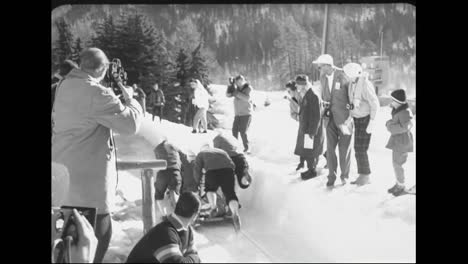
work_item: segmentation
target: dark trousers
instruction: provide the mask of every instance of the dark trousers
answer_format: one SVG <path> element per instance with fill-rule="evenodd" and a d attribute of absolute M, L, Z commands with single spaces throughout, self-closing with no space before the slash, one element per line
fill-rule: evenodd
<path fill-rule="evenodd" d="M 332 115 L 330 115 L 326 131 L 327 135 L 327 163 L 329 170 L 328 180 L 333 183 L 336 179 L 337 169 L 338 165 L 337 161 L 336 150 L 338 144 L 339 152 L 341 174 L 340 179 L 348 179 L 349 177 L 351 158 L 350 160 L 351 152 L 351 135 L 344 135 L 340 129 L 336 125 Z"/>
<path fill-rule="evenodd" d="M 308 171 L 315 171 L 316 169 L 316 168 L 318 161 L 318 157 L 305 157 L 306 162 L 307 160 L 307 165 Z"/>
<path fill-rule="evenodd" d="M 227 203 L 233 200 L 239 201 L 235 191 L 235 179 L 234 170 L 230 168 L 222 168 L 224 169 L 208 170 L 205 174 L 205 192 L 216 192 L 220 186 L 225 198 Z"/>
<path fill-rule="evenodd" d="M 244 148 L 247 149 L 249 148 L 249 143 L 247 133 L 249 127 L 251 122 L 252 116 L 250 115 L 247 115 L 243 116 L 235 116 L 233 125 L 232 130 L 233 136 L 238 140 L 238 136 L 239 132 L 240 132 L 243 143 Z"/>
<path fill-rule="evenodd" d="M 371 135 L 366 132 L 366 129 L 370 121 L 370 115 L 362 118 L 354 118 L 355 130 L 355 134 L 354 145 L 355 155 L 357 163 L 358 171 L 359 174 L 371 174 L 367 150 L 368 151 L 370 143 Z"/>
<path fill-rule="evenodd" d="M 95 234 L 98 241 L 95 257 L 93 263 L 102 263 L 107 250 L 109 246 L 112 234 L 112 227 L 111 218 L 110 214 L 98 214 L 96 220 Z"/>
<path fill-rule="evenodd" d="M 306 160 L 306 158 L 302 156 L 300 156 L 300 163 L 303 164 Z"/>
<path fill-rule="evenodd" d="M 152 113 L 153 117 L 152 115 L 152 121 L 154 121 L 154 117 L 157 116 L 161 117 L 160 118 L 160 122 L 162 120 L 163 114 L 163 106 L 153 106 Z"/>

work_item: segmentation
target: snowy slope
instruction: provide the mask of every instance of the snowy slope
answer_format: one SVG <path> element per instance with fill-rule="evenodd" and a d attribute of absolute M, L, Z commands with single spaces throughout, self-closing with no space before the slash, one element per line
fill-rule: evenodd
<path fill-rule="evenodd" d="M 393 199 L 385 192 L 394 182 L 391 160 L 391 151 L 384 148 L 389 136 L 383 123 L 390 117 L 390 108 L 381 108 L 370 148 L 370 158 L 373 184 L 359 188 L 347 186 L 330 191 L 325 190 L 326 176 L 303 182 L 294 170 L 299 158 L 293 155 L 298 124 L 290 118 L 288 104 L 281 92 L 264 92 L 256 91 L 254 95 L 258 108 L 254 115 L 249 133 L 252 144 L 252 154 L 249 159 L 254 179 L 250 189 L 237 191 L 242 204 L 243 230 L 241 235 L 235 236 L 229 223 L 203 227 L 199 231 L 195 241 L 204 262 L 393 262 L 415 262 L 415 196 L 408 195 Z M 105 259 L 110 262 L 124 262 L 126 256 L 142 234 L 141 209 L 141 184 L 138 171 L 121 171 L 119 175 L 118 197 L 114 210 L 114 233 L 110 247 Z M 133 137 L 116 136 L 119 159 L 153 159 L 152 149 L 165 137 L 187 151 L 196 153 L 202 144 L 211 140 L 217 134 L 211 130 L 208 134 L 191 134 L 191 128 L 165 121 L 161 124 L 152 121 L 148 114 L 138 135 Z M 216 111 L 232 114 L 232 100 L 224 97 L 225 86 L 213 86 L 217 100 Z M 409 155 L 406 168 L 408 185 L 415 184 L 415 153 Z M 352 156 L 351 179 L 357 176 L 355 160 Z M 268 97 L 272 103 L 269 107 L 263 107 L 263 101 Z M 226 123 L 232 122 L 232 116 L 226 116 Z"/>

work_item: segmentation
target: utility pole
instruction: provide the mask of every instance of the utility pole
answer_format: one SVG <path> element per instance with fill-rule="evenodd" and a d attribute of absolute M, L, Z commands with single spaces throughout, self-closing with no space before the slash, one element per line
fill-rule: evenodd
<path fill-rule="evenodd" d="M 382 58 L 383 54 L 383 26 L 380 32 L 381 39 L 380 44 L 381 48 L 380 46 L 380 55 Z"/>
<path fill-rule="evenodd" d="M 328 4 L 325 4 L 325 13 L 323 30 L 322 39 L 322 54 L 326 54 L 327 52 L 327 43 L 328 27 L 329 17 L 328 19 L 329 13 L 329 9 Z"/>

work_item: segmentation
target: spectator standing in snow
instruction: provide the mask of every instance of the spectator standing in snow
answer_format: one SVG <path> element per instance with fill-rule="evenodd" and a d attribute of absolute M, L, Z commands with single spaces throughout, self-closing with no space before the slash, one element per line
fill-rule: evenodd
<path fill-rule="evenodd" d="M 235 79 L 236 89 L 234 89 L 233 93 L 228 93 L 227 96 L 230 97 L 234 97 L 234 108 L 235 116 L 232 129 L 233 136 L 237 139 L 240 132 L 244 147 L 244 152 L 249 152 L 249 142 L 247 132 L 250 125 L 252 119 L 253 103 L 251 99 L 251 93 L 253 89 L 251 85 L 247 83 L 244 76 L 238 75 Z"/>
<path fill-rule="evenodd" d="M 154 121 L 154 116 L 159 116 L 160 120 L 160 122 L 162 121 L 164 105 L 165 105 L 165 97 L 163 92 L 159 87 L 157 83 L 155 83 L 153 87 L 153 91 L 150 93 L 149 98 L 149 103 L 152 107 L 152 121 Z"/>
<path fill-rule="evenodd" d="M 337 157 L 335 152 L 338 144 L 340 163 L 342 184 L 346 184 L 347 180 L 349 176 L 351 160 L 351 139 L 353 127 L 352 119 L 348 107 L 348 81 L 343 71 L 335 67 L 333 63 L 333 58 L 327 54 L 322 54 L 313 63 L 319 66 L 321 74 L 320 80 L 322 95 L 322 99 L 325 107 L 324 120 L 324 125 L 326 128 L 327 150 L 327 162 L 329 170 L 328 181 L 326 185 L 330 188 L 334 186 L 338 164 Z"/>
<path fill-rule="evenodd" d="M 405 178 L 403 165 L 406 163 L 409 152 L 413 152 L 413 136 L 411 132 L 413 125 L 412 121 L 413 117 L 406 100 L 406 94 L 404 90 L 399 89 L 392 92 L 391 95 L 392 101 L 390 106 L 392 107 L 392 118 L 386 122 L 386 126 L 391 135 L 386 147 L 392 150 L 393 165 L 396 178 L 396 184 L 387 191 L 396 196 L 404 194 L 407 192 L 405 185 Z"/>
<path fill-rule="evenodd" d="M 239 186 L 243 189 L 245 189 L 249 187 L 252 180 L 249 170 L 249 166 L 246 158 L 244 154 L 238 152 L 237 144 L 237 140 L 232 135 L 228 135 L 224 133 L 219 133 L 213 140 L 213 144 L 214 148 L 222 149 L 229 155 L 233 162 L 235 166 L 234 170 L 236 175 Z"/>
<path fill-rule="evenodd" d="M 87 48 L 80 55 L 81 62 L 80 69 L 73 69 L 57 89 L 53 112 L 52 162 L 63 165 L 68 171 L 70 180 L 68 193 L 64 203 L 71 206 L 92 207 L 97 208 L 96 235 L 99 242 L 94 262 L 101 263 L 106 252 L 112 235 L 112 229 L 110 211 L 110 204 L 113 200 L 116 186 L 116 166 L 114 142 L 112 132 L 116 131 L 121 134 L 132 135 L 136 134 L 140 126 L 142 118 L 142 110 L 140 104 L 132 97 L 133 89 L 122 84 L 122 80 L 117 77 L 116 81 L 125 100 L 123 104 L 110 88 L 104 87 L 100 84 L 108 69 L 109 61 L 103 51 L 97 48 Z"/>
<path fill-rule="evenodd" d="M 210 217 L 214 217 L 218 216 L 217 201 L 217 196 L 216 192 L 220 186 L 225 198 L 233 216 L 233 223 L 235 231 L 238 232 L 241 224 L 239 214 L 239 202 L 235 190 L 235 180 L 234 171 L 235 165 L 227 153 L 223 150 L 217 148 L 213 148 L 208 146 L 204 146 L 195 159 L 194 168 L 194 177 L 197 183 L 200 184 L 203 173 L 203 168 L 205 171 L 205 191 L 211 207 Z"/>
<path fill-rule="evenodd" d="M 288 93 L 288 95 L 284 97 L 289 101 L 291 119 L 292 117 L 294 120 L 299 122 L 299 116 L 300 104 L 302 100 L 302 97 L 296 86 L 296 85 L 295 81 L 291 81 L 286 84 L 286 88 Z M 301 170 L 304 166 L 305 158 L 302 156 L 300 156 L 300 161 L 296 169 L 297 170 Z"/>
<path fill-rule="evenodd" d="M 319 93 L 313 89 L 311 84 L 309 81 L 308 76 L 304 75 L 298 75 L 295 80 L 297 88 L 300 92 L 304 94 L 301 101 L 299 115 L 299 124 L 298 135 L 296 143 L 295 154 L 306 159 L 308 168 L 306 172 L 301 173 L 301 178 L 305 180 L 313 178 L 317 176 L 317 172 L 316 168 L 319 156 L 323 153 L 324 136 L 323 133 L 322 117 L 323 111 Z M 306 137 L 310 138 L 313 143 L 313 147 L 305 146 Z"/>
<path fill-rule="evenodd" d="M 203 86 L 198 79 L 191 79 L 190 84 L 191 88 L 194 89 L 194 97 L 192 100 L 193 104 L 197 106 L 198 110 L 194 116 L 193 125 L 193 129 L 192 133 L 197 133 L 200 121 L 203 129 L 203 133 L 207 133 L 207 111 L 209 107 L 209 102 L 210 96 L 207 91 Z"/>
<path fill-rule="evenodd" d="M 146 95 L 143 89 L 142 89 L 136 84 L 133 85 L 134 93 L 134 97 L 140 104 L 143 110 L 143 114 L 145 117 L 146 109 Z"/>
<path fill-rule="evenodd" d="M 369 163 L 368 152 L 372 132 L 377 112 L 380 106 L 373 84 L 368 80 L 367 75 L 363 71 L 360 65 L 356 63 L 348 63 L 343 68 L 344 72 L 350 80 L 349 89 L 349 100 L 351 103 L 351 115 L 354 120 L 355 128 L 354 147 L 358 170 L 359 177 L 351 183 L 360 186 L 370 183 L 370 176 L 371 172 Z"/>
<path fill-rule="evenodd" d="M 154 227 L 146 234 L 140 240 L 131 251 L 127 259 L 126 263 L 199 263 L 201 262 L 194 244 L 194 231 L 191 225 L 198 216 L 201 206 L 200 201 L 196 194 L 189 192 L 183 192 L 180 196 L 173 213 L 165 217 L 163 221 Z"/>

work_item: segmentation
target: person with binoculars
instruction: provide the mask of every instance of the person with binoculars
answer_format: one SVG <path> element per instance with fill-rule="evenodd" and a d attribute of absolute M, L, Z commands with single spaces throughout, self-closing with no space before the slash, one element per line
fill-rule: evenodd
<path fill-rule="evenodd" d="M 141 106 L 133 97 L 133 88 L 124 86 L 120 75 L 113 76 L 122 93 L 123 103 L 111 89 L 100 84 L 108 71 L 110 64 L 108 59 L 104 52 L 97 48 L 87 48 L 80 55 L 80 68 L 72 70 L 65 78 L 57 88 L 52 117 L 53 121 L 52 140 L 52 162 L 63 165 L 69 174 L 69 189 L 65 198 L 64 204 L 75 206 L 97 208 L 96 236 L 99 241 L 94 262 L 101 262 L 108 248 L 112 233 L 110 206 L 115 194 L 116 182 L 116 167 L 115 146 L 112 131 L 122 134 L 132 135 L 137 133 L 142 121 L 143 112 Z"/>

